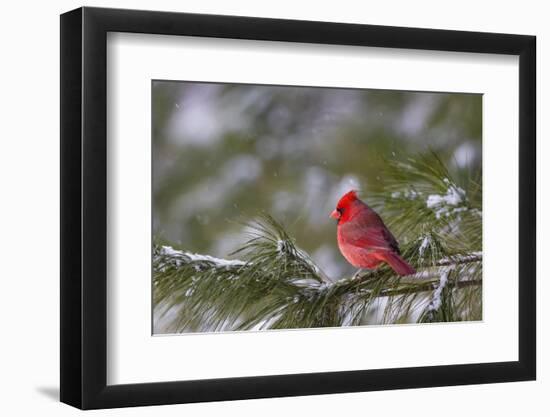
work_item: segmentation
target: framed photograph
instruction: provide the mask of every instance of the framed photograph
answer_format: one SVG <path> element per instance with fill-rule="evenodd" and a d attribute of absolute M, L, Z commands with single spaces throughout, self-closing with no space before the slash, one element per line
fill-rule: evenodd
<path fill-rule="evenodd" d="M 535 253 L 536 242 L 535 143 L 535 37 L 531 36 L 226 16 L 92 8 L 81 8 L 61 15 L 61 402 L 87 409 L 533 380 L 536 376 Z"/>

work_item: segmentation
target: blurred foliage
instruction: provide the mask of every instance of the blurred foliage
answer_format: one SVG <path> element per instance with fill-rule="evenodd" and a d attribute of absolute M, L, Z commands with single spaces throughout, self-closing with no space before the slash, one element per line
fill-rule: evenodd
<path fill-rule="evenodd" d="M 354 270 L 340 255 L 336 243 L 334 222 L 328 217 L 340 196 L 351 188 L 359 188 L 365 201 L 377 206 L 383 219 L 390 220 L 399 215 L 392 206 L 380 207 L 380 197 L 406 185 L 416 185 L 418 178 L 398 177 L 399 170 L 393 172 L 393 189 L 386 181 L 391 162 L 406 161 L 410 155 L 437 153 L 441 163 L 464 188 L 471 180 L 480 184 L 481 167 L 482 97 L 478 95 L 327 88 L 294 87 L 155 81 L 152 86 L 153 188 L 154 233 L 160 243 L 174 245 L 185 250 L 224 257 L 244 243 L 244 224 L 256 218 L 262 212 L 271 214 L 285 225 L 286 230 L 325 272 L 333 281 Z M 400 242 L 408 239 L 405 232 L 414 220 L 415 210 L 426 210 L 425 201 L 419 200 L 417 205 L 401 215 L 411 220 L 392 230 Z M 481 205 L 481 192 L 476 205 Z"/>

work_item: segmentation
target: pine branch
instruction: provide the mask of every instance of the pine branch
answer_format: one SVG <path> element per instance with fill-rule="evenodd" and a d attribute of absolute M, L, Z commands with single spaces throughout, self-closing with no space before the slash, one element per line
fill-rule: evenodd
<path fill-rule="evenodd" d="M 444 266 L 462 264 L 476 262 L 482 262 L 482 252 L 471 252 L 473 253 L 458 256 L 452 259 L 448 258 L 441 259 L 435 263 L 435 266 Z"/>
<path fill-rule="evenodd" d="M 472 263 L 477 262 L 482 262 L 482 256 L 481 252 L 473 252 L 448 258 L 447 257 L 443 258 L 433 261 L 432 266 L 436 267 L 453 266 Z M 426 270 L 421 272 L 414 275 L 413 276 L 416 282 L 420 282 L 418 280 L 422 278 L 438 277 L 440 275 L 436 272 L 431 272 Z M 372 279 L 375 274 L 371 270 L 359 275 L 351 279 L 364 280 Z"/>
<path fill-rule="evenodd" d="M 362 313 L 379 298 L 392 298 L 436 291 L 438 286 L 438 278 L 443 271 L 448 273 L 469 265 L 482 263 L 482 256 L 478 252 L 449 256 L 437 259 L 414 276 L 399 278 L 387 267 L 368 272 L 360 278 L 347 278 L 331 283 L 324 281 L 320 271 L 303 251 L 298 249 L 277 223 L 271 218 L 268 224 L 256 223 L 248 243 L 236 252 L 245 256 L 246 260 L 237 259 L 227 260 L 175 250 L 168 246 L 155 247 L 153 263 L 155 276 L 154 283 L 156 304 L 161 306 L 164 314 L 175 306 L 179 306 L 178 319 L 171 327 L 174 332 L 192 329 L 196 331 L 261 328 L 316 327 L 342 325 L 345 315 L 340 311 L 346 303 L 352 308 L 358 303 L 365 304 Z M 446 288 L 459 289 L 482 284 L 481 278 L 461 279 L 457 277 Z M 429 248 L 425 247 L 423 256 L 429 257 Z M 424 267 L 419 262 L 416 267 Z"/>
<path fill-rule="evenodd" d="M 393 296 L 407 294 L 430 291 L 437 289 L 437 282 L 423 282 L 415 285 L 409 288 L 401 288 L 384 290 L 379 293 L 379 296 Z M 463 288 L 471 286 L 477 286 L 482 285 L 482 279 L 473 279 L 467 280 L 459 281 L 448 284 L 448 287 L 453 288 Z"/>

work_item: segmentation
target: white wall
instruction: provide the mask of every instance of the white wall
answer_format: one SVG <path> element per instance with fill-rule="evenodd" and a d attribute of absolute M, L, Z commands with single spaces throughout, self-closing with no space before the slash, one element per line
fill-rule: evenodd
<path fill-rule="evenodd" d="M 54 4 L 47 2 L 5 2 L 2 7 L 0 112 L 2 145 L 0 168 L 2 199 L 0 206 L 0 259 L 2 338 L 0 346 L 0 409 L 3 415 L 20 415 L 39 412 L 43 415 L 75 415 L 78 411 L 58 402 L 58 264 L 59 159 L 58 154 L 59 100 L 59 13 L 81 6 L 80 2 L 64 0 Z M 364 2 L 304 1 L 204 0 L 192 2 L 160 0 L 99 1 L 87 0 L 89 6 L 117 7 L 288 18 L 530 34 L 537 35 L 538 41 L 539 197 L 539 237 L 546 231 L 546 236 L 539 239 L 539 260 L 550 251 L 549 220 L 540 214 L 550 209 L 548 188 L 542 195 L 544 182 L 549 180 L 550 168 L 540 166 L 550 155 L 550 147 L 540 139 L 549 134 L 549 122 L 543 119 L 550 95 L 550 85 L 543 72 L 549 73 L 550 35 L 545 2 L 526 0 L 518 2 L 464 0 L 450 4 L 439 1 L 390 1 Z M 142 408 L 99 412 L 93 415 L 207 415 L 251 416 L 260 415 L 331 415 L 349 413 L 361 415 L 387 413 L 391 415 L 421 416 L 439 414 L 449 416 L 484 415 L 548 415 L 550 407 L 547 398 L 550 387 L 550 367 L 548 359 L 550 328 L 546 322 L 550 317 L 550 302 L 544 302 L 543 295 L 550 293 L 550 284 L 539 262 L 539 344 L 539 380 L 535 382 L 338 395 Z"/>

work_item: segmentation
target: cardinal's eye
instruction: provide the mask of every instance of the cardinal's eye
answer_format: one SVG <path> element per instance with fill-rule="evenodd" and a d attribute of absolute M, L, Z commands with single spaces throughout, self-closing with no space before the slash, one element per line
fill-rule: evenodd
<path fill-rule="evenodd" d="M 337 212 L 341 215 L 343 214 L 344 209 L 342 208 L 337 208 Z"/>

